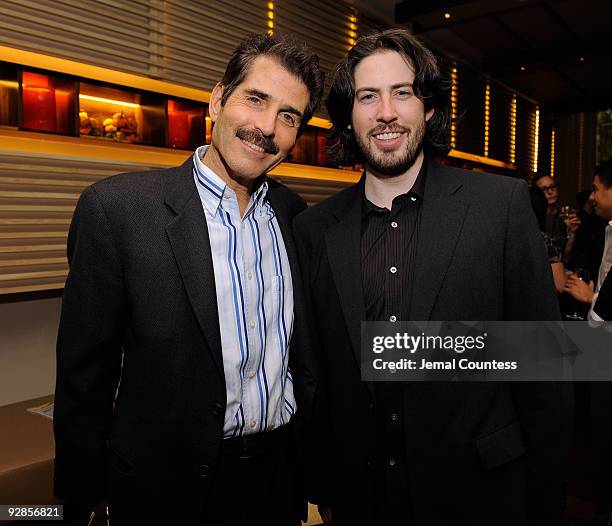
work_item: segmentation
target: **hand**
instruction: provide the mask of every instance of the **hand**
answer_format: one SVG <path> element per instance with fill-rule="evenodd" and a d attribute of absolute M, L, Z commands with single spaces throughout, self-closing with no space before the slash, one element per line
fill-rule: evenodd
<path fill-rule="evenodd" d="M 331 508 L 327 507 L 318 506 L 318 511 L 325 526 L 332 526 L 333 523 L 332 518 L 332 512 Z"/>
<path fill-rule="evenodd" d="M 581 223 L 580 218 L 573 211 L 565 222 L 566 223 L 567 235 L 571 236 L 575 235 Z"/>
<path fill-rule="evenodd" d="M 588 284 L 577 276 L 578 275 L 572 273 L 568 276 L 564 290 L 577 300 L 583 303 L 592 303 L 594 292 L 594 282 L 590 281 Z"/>

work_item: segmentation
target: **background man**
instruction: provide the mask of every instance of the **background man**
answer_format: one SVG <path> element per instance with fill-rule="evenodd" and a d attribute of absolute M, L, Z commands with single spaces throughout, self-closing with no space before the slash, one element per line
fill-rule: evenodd
<path fill-rule="evenodd" d="M 365 172 L 359 183 L 297 216 L 294 224 L 320 369 L 315 398 L 311 500 L 320 504 L 325 519 L 339 525 L 362 524 L 396 525 L 503 524 L 560 524 L 563 519 L 563 466 L 568 447 L 571 416 L 571 390 L 556 384 L 365 383 L 360 378 L 360 321 L 370 320 L 556 320 L 560 316 L 541 237 L 529 201 L 527 186 L 523 181 L 442 166 L 431 159 L 449 151 L 450 83 L 442 77 L 435 57 L 405 30 L 389 30 L 362 37 L 336 69 L 327 103 L 338 153 L 344 162 L 365 161 Z"/>
<path fill-rule="evenodd" d="M 587 283 L 574 274 L 569 277 L 565 289 L 575 298 L 590 305 L 588 319 L 596 323 L 606 323 L 608 330 L 612 327 L 612 293 L 612 223 L 612 160 L 609 160 L 596 168 L 590 197 L 596 213 L 608 223 L 605 230 L 605 243 L 598 274 L 596 286 L 594 280 Z M 595 516 L 594 525 L 609 525 L 612 520 L 612 482 L 610 475 L 612 468 L 612 421 L 609 416 L 612 405 L 612 382 L 593 382 L 589 385 L 591 426 L 592 466 L 594 477 L 593 486 L 595 501 Z"/>
<path fill-rule="evenodd" d="M 246 524 L 255 514 L 265 512 L 271 525 L 296 525 L 304 508 L 292 436 L 297 412 L 307 406 L 306 369 L 302 364 L 303 321 L 299 274 L 290 224 L 294 215 L 306 206 L 301 198 L 264 175 L 288 155 L 321 98 L 322 80 L 317 57 L 292 42 L 258 35 L 243 42 L 230 59 L 223 79 L 212 91 L 209 110 L 214 126 L 211 145 L 201 147 L 180 167 L 155 172 L 124 174 L 100 182 L 85 190 L 75 212 L 68 243 L 70 272 L 65 289 L 57 349 L 57 380 L 55 404 L 56 461 L 55 490 L 58 497 L 87 506 L 108 497 L 112 525 L 158 523 L 188 525 Z"/>
<path fill-rule="evenodd" d="M 612 160 L 609 160 L 596 168 L 590 197 L 596 214 L 609 223 L 606 227 L 604 249 L 597 276 L 596 281 L 592 281 L 588 284 L 577 276 L 573 275 L 569 277 L 565 289 L 578 300 L 592 305 L 589 315 L 589 319 L 595 321 L 604 321 L 594 308 L 597 303 L 599 293 L 612 267 Z M 604 301 L 600 301 L 599 310 L 609 310 L 604 307 Z"/>

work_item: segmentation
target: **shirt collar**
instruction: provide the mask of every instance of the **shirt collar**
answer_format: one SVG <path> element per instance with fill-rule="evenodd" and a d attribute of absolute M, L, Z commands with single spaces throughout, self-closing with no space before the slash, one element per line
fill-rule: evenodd
<path fill-rule="evenodd" d="M 409 196 L 416 197 L 421 201 L 423 200 L 425 185 L 425 181 L 427 174 L 427 160 L 425 157 L 416 179 L 411 189 L 406 193 L 398 195 L 394 200 L 400 198 L 405 198 Z M 365 184 L 363 184 L 362 187 L 363 211 L 365 214 L 376 211 L 380 212 L 387 209 L 381 208 L 369 201 L 365 195 Z M 365 183 L 365 172 L 364 172 L 363 178 Z"/>
<path fill-rule="evenodd" d="M 199 193 L 206 208 L 215 215 L 222 202 L 222 199 L 230 195 L 235 198 L 235 193 L 217 174 L 202 162 L 202 158 L 204 157 L 209 146 L 204 145 L 197 148 L 193 155 L 194 173 Z M 261 182 L 252 195 L 245 216 L 256 206 L 264 202 L 267 195 L 268 187 L 268 182 L 264 176 Z"/>

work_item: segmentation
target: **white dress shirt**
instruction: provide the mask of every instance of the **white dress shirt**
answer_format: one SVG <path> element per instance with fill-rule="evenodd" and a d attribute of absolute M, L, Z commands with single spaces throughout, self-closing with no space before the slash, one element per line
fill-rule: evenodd
<path fill-rule="evenodd" d="M 236 194 L 226 183 L 201 161 L 208 146 L 201 146 L 194 154 L 194 177 L 205 214 L 212 253 L 227 399 L 224 427 L 224 438 L 269 431 L 287 423 L 296 410 L 291 373 L 288 368 L 289 350 L 293 327 L 294 309 L 291 273 L 284 243 L 275 213 L 267 199 L 268 183 L 264 182 L 252 195 L 243 216 L 241 216 Z"/>
<path fill-rule="evenodd" d="M 588 314 L 588 320 L 595 322 L 605 322 L 593 309 L 594 306 L 597 300 L 599 291 L 608 273 L 612 267 L 612 219 L 606 227 L 604 249 L 601 263 L 599 269 L 597 283 L 590 310 Z"/>

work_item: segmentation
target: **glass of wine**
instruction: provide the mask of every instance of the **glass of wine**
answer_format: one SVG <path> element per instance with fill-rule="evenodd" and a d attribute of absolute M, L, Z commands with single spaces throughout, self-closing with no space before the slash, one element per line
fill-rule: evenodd
<path fill-rule="evenodd" d="M 572 215 L 574 211 L 570 205 L 564 205 L 560 208 L 559 217 L 566 223 L 567 223 Z"/>
<path fill-rule="evenodd" d="M 584 321 L 585 317 L 578 313 L 578 305 L 584 305 L 574 299 L 574 312 L 570 314 L 566 314 L 565 317 L 566 320 L 575 321 Z M 590 274 L 588 269 L 580 268 L 576 268 L 573 273 L 582 281 L 589 284 L 590 278 Z"/>

